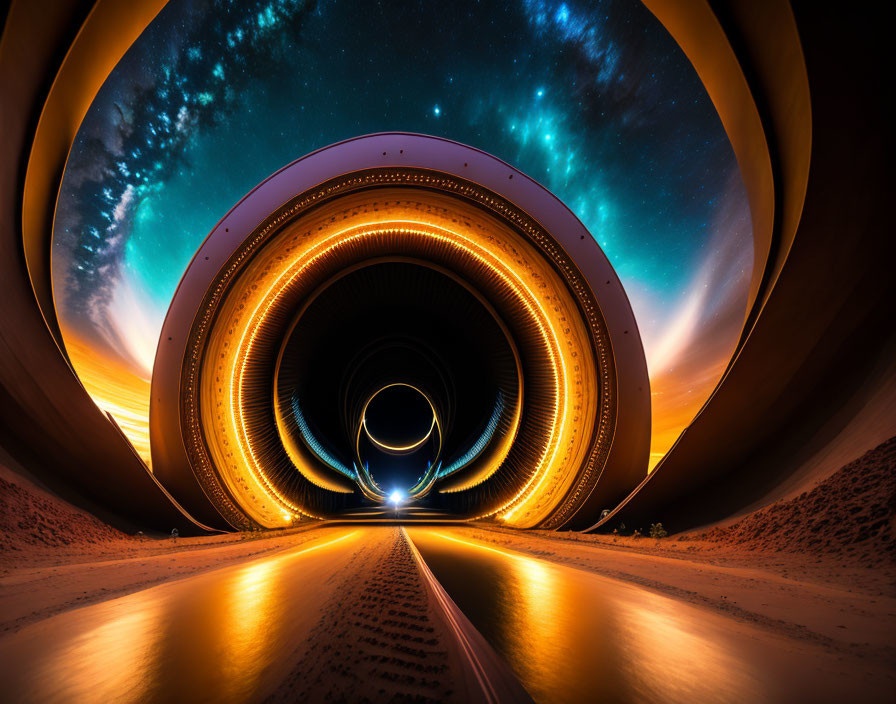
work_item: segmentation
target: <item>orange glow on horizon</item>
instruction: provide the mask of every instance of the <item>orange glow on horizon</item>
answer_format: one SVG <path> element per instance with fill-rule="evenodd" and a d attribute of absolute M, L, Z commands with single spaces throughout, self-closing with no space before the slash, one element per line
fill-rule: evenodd
<path fill-rule="evenodd" d="M 124 361 L 117 358 L 100 347 L 91 345 L 83 340 L 71 330 L 63 330 L 67 352 L 79 380 L 98 407 L 112 416 L 124 435 L 151 470 L 149 426 L 149 412 L 151 388 L 151 381 Z"/>
<path fill-rule="evenodd" d="M 650 379 L 652 408 L 650 453 L 648 473 L 652 471 L 673 446 L 686 428 L 695 418 L 718 384 L 729 359 L 726 357 L 709 363 L 697 379 L 691 376 L 682 379 L 683 375 L 672 370 L 658 373 Z"/>
<path fill-rule="evenodd" d="M 139 456 L 151 467 L 149 431 L 150 380 L 133 366 L 104 353 L 101 348 L 92 347 L 68 329 L 65 333 L 66 349 L 78 378 L 97 406 L 112 416 Z M 667 453 L 700 410 L 715 387 L 727 363 L 727 358 L 712 365 L 696 383 L 689 379 L 683 379 L 672 370 L 651 375 L 652 423 L 650 453 L 648 472 L 652 470 Z"/>
<path fill-rule="evenodd" d="M 63 329 L 66 349 L 78 378 L 97 406 L 112 416 L 137 453 L 151 469 L 149 429 L 150 381 L 142 370 L 104 350 L 102 346 L 91 345 L 70 329 Z M 695 381 L 691 369 L 686 376 L 672 368 L 651 374 L 652 427 L 648 472 L 652 471 L 675 443 L 683 431 L 694 419 L 716 386 L 728 360 L 727 356 L 721 359 L 709 360 L 703 374 Z"/>

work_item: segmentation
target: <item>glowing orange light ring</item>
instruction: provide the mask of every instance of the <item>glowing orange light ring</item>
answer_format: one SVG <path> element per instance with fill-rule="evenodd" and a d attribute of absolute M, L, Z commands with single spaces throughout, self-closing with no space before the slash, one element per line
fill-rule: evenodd
<path fill-rule="evenodd" d="M 305 262 L 298 267 L 294 264 L 283 271 L 265 293 L 249 317 L 250 323 L 243 328 L 234 365 L 230 374 L 231 423 L 234 430 L 238 449 L 256 484 L 280 508 L 297 514 L 310 515 L 306 511 L 292 503 L 277 490 L 264 474 L 249 440 L 242 408 L 242 395 L 246 362 L 250 356 L 259 327 L 285 289 L 311 265 L 334 248 L 387 230 L 433 238 L 456 248 L 473 257 L 496 274 L 520 299 L 531 315 L 546 343 L 553 374 L 555 390 L 553 416 L 551 421 L 549 438 L 532 474 L 522 489 L 509 501 L 499 508 L 484 515 L 492 515 L 506 511 L 504 518 L 508 519 L 530 498 L 538 491 L 548 474 L 547 468 L 553 465 L 559 446 L 558 439 L 562 434 L 566 420 L 566 366 L 555 331 L 537 298 L 526 284 L 507 264 L 473 241 L 461 234 L 427 223 L 405 220 L 390 220 L 357 225 L 338 232 L 318 243 L 305 252 Z M 391 227 L 387 225 L 403 225 L 411 227 Z"/>

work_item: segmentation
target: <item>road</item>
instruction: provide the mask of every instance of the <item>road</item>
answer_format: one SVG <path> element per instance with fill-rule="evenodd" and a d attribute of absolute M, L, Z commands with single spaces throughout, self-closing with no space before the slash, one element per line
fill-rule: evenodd
<path fill-rule="evenodd" d="M 334 572 L 349 568 L 348 562 L 363 535 L 358 529 L 346 530 L 291 551 L 157 586 L 106 602 L 54 616 L 0 640 L 0 671 L 3 683 L 3 700 L 36 702 L 191 701 L 242 702 L 271 690 L 285 677 L 327 597 L 327 590 L 319 588 Z"/>
<path fill-rule="evenodd" d="M 417 689 L 436 701 L 450 689 L 445 682 L 463 680 L 460 649 L 438 642 L 440 623 L 407 607 L 426 588 L 402 571 L 394 609 L 376 601 L 401 563 L 395 556 L 402 540 L 396 528 L 354 526 L 326 528 L 319 537 L 289 550 L 166 583 L 44 619 L 0 638 L 0 700 L 14 702 L 210 701 L 223 702 L 259 701 L 280 691 L 285 680 L 301 684 L 305 676 L 351 680 L 352 672 L 386 657 L 395 663 L 397 675 L 430 667 L 438 653 L 455 663 L 442 668 L 442 684 L 422 678 Z M 815 646 L 775 635 L 641 587 L 472 540 L 447 527 L 408 527 L 406 532 L 440 585 L 537 702 L 682 702 L 887 701 L 878 672 L 857 680 L 854 664 Z M 330 654 L 309 653 L 309 642 L 326 644 Z M 468 699 L 460 688 L 443 698 Z M 373 681 L 361 679 L 355 686 L 377 688 Z M 340 652 L 339 642 L 354 638 L 351 646 Z M 336 674 L 333 657 L 346 660 Z M 397 690 L 379 690 L 384 701 Z M 415 630 L 436 635 L 415 639 Z M 344 688 L 337 690 L 350 700 L 352 690 Z M 394 653 L 412 652 L 404 661 Z"/>
<path fill-rule="evenodd" d="M 474 625 L 511 666 L 526 689 L 538 702 L 794 702 L 893 701 L 893 674 L 803 642 L 770 634 L 760 629 L 631 584 L 482 543 L 446 529 L 408 528 L 408 533 L 437 579 Z"/>

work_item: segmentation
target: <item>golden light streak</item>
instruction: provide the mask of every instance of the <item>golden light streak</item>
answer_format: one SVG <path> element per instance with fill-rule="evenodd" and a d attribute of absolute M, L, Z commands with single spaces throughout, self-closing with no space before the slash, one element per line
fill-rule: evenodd
<path fill-rule="evenodd" d="M 534 559 L 519 553 L 515 553 L 479 543 L 456 538 L 437 531 L 429 530 L 428 532 L 441 538 L 456 543 L 501 555 L 516 560 L 529 562 Z"/>
<path fill-rule="evenodd" d="M 331 546 L 356 535 L 361 531 L 356 530 L 349 533 L 325 542 L 320 543 L 316 543 L 306 548 L 283 555 L 284 558 L 289 558 L 315 551 L 316 550 Z"/>
<path fill-rule="evenodd" d="M 408 452 L 419 447 L 429 439 L 436 424 L 435 416 L 433 416 L 431 424 L 425 435 L 418 440 L 409 445 L 395 446 L 385 443 L 371 434 L 366 423 L 366 418 L 363 419 L 361 425 L 365 433 L 372 443 L 378 447 L 385 450 L 395 452 Z"/>
<path fill-rule="evenodd" d="M 148 679 L 140 676 L 146 663 L 153 661 L 155 651 L 163 637 L 159 624 L 165 617 L 158 603 L 147 599 L 145 603 L 139 598 L 126 601 L 117 608 L 109 606 L 110 602 L 91 607 L 97 615 L 97 625 L 87 624 L 77 638 L 67 634 L 61 638 L 55 633 L 49 648 L 41 652 L 34 675 L 35 688 L 32 701 L 112 701 L 117 698 L 121 701 L 144 701 L 151 684 Z M 59 672 L 65 672 L 65 678 L 61 680 Z"/>

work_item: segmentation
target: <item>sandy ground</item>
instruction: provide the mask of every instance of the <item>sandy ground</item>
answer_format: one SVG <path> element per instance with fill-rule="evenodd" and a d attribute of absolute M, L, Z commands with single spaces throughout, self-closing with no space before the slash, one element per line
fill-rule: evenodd
<path fill-rule="evenodd" d="M 350 540 L 352 554 L 340 558 L 339 565 L 320 584 L 314 595 L 292 607 L 311 611 L 310 632 L 304 637 L 282 684 L 266 701 L 448 702 L 479 701 L 479 693 L 472 687 L 467 665 L 399 527 L 380 527 L 364 530 L 361 539 Z M 0 613 L 3 619 L 0 645 L 12 647 L 19 635 L 31 639 L 33 627 L 49 626 L 60 616 L 91 604 L 106 602 L 165 583 L 188 585 L 227 572 L 226 567 L 244 564 L 263 564 L 280 554 L 286 556 L 307 545 L 308 549 L 356 532 L 339 526 L 321 526 L 314 530 L 296 531 L 273 538 L 222 544 L 171 546 L 163 553 L 118 560 L 10 570 L 0 581 Z"/>
<path fill-rule="evenodd" d="M 774 502 L 734 522 L 683 537 L 723 548 L 758 551 L 769 553 L 783 551 L 815 556 L 820 559 L 834 556 L 840 563 L 872 568 L 892 580 L 896 563 L 896 438 L 891 438 L 825 478 L 797 496 Z"/>
<path fill-rule="evenodd" d="M 370 529 L 384 535 L 377 543 L 362 550 L 352 559 L 352 571 L 341 575 L 308 640 L 308 644 L 289 676 L 268 702 L 321 701 L 384 702 L 397 701 L 430 702 L 460 702 L 478 700 L 478 693 L 465 689 L 464 662 L 450 631 L 426 586 L 406 539 L 397 526 Z"/>
<path fill-rule="evenodd" d="M 130 535 L 116 529 L 53 495 L 30 480 L 0 465 L 0 633 L 16 631 L 29 624 L 67 610 L 107 600 L 166 582 L 289 549 L 323 536 L 319 522 L 311 522 L 276 532 L 236 533 L 197 537 L 175 537 L 154 534 Z"/>
<path fill-rule="evenodd" d="M 358 701 L 377 702 L 482 701 L 466 672 L 466 664 L 401 531 L 395 527 L 354 528 L 333 526 L 290 536 L 293 548 L 184 577 L 82 608 L 72 608 L 0 636 L 0 677 L 6 685 L 3 701 L 211 701 L 223 703 L 254 701 Z M 88 564 L 72 565 L 79 574 L 95 574 Z"/>
<path fill-rule="evenodd" d="M 896 545 L 894 539 L 896 520 L 896 439 L 890 439 L 793 498 L 776 502 L 727 525 L 660 539 L 627 535 L 590 535 L 533 531 L 522 533 L 489 523 L 459 529 L 461 533 L 490 544 L 633 583 L 759 627 L 774 634 L 814 643 L 834 653 L 863 658 L 896 669 Z"/>
<path fill-rule="evenodd" d="M 250 557 L 254 550 L 267 550 L 278 541 L 296 533 L 321 526 L 314 520 L 277 532 L 233 533 L 194 537 L 174 537 L 162 534 L 129 534 L 116 529 L 88 513 L 55 496 L 31 480 L 0 464 L 0 577 L 24 569 L 156 556 L 242 544 Z M 256 547 L 245 547 L 257 543 Z"/>

